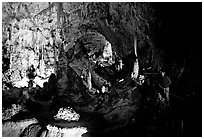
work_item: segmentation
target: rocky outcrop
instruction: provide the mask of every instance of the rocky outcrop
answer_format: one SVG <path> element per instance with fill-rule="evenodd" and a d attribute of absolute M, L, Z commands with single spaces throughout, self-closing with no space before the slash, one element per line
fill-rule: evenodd
<path fill-rule="evenodd" d="M 42 125 L 41 127 L 39 123 L 33 123 L 29 125 L 23 130 L 23 132 L 19 135 L 22 137 L 40 137 L 38 136 L 43 137 L 44 136 L 43 131 L 46 131 L 44 127 L 43 129 Z"/>

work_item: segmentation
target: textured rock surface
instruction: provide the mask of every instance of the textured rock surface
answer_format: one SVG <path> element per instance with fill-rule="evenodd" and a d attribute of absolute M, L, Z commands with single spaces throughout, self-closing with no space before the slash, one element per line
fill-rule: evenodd
<path fill-rule="evenodd" d="M 29 125 L 28 125 L 21 134 L 20 136 L 23 137 L 36 137 L 43 136 L 43 130 L 42 126 L 39 125 L 39 123 L 33 123 Z"/>
<path fill-rule="evenodd" d="M 5 137 L 20 137 L 21 134 L 27 126 L 31 124 L 39 122 L 35 119 L 25 119 L 25 120 L 14 122 L 6 122 L 2 124 L 2 136 Z"/>

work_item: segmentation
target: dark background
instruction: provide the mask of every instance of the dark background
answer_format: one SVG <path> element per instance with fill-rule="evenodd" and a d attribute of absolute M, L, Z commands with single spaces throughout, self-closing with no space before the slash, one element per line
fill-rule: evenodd
<path fill-rule="evenodd" d="M 165 63 L 167 64 L 167 68 L 170 68 L 168 64 L 172 61 L 174 61 L 178 64 L 182 64 L 185 59 L 186 64 L 184 72 L 184 76 L 180 80 L 180 84 L 179 82 L 173 86 L 174 93 L 181 96 L 187 100 L 183 101 L 170 96 L 172 103 L 172 118 L 177 119 L 183 119 L 183 132 L 178 132 L 178 134 L 173 134 L 171 135 L 186 136 L 202 136 L 202 2 L 191 3 L 193 2 L 186 2 L 184 3 L 153 3 L 158 22 L 158 26 L 155 30 L 155 40 L 156 45 L 159 49 L 163 51 L 165 59 Z"/>
<path fill-rule="evenodd" d="M 153 4 L 155 8 L 157 17 L 160 22 L 160 26 L 156 31 L 157 42 L 157 46 L 161 49 L 164 50 L 165 54 L 170 58 L 177 59 L 179 60 L 185 58 L 190 61 L 196 62 L 200 66 L 201 66 L 202 58 L 202 3 L 193 3 L 189 2 L 183 3 L 171 3 L 165 2 L 167 3 L 155 3 Z"/>

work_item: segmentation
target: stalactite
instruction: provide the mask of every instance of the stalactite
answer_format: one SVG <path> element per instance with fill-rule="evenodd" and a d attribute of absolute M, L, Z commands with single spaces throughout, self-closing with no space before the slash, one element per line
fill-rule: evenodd
<path fill-rule="evenodd" d="M 133 79 L 137 79 L 139 72 L 139 66 L 137 54 L 137 38 L 135 35 L 134 40 L 134 53 L 136 57 L 133 68 L 133 72 L 132 72 L 131 76 Z"/>

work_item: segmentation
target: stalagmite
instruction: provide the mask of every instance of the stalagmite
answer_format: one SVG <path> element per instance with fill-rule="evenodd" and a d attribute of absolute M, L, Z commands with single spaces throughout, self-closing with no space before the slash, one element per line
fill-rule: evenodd
<path fill-rule="evenodd" d="M 102 86 L 101 91 L 103 93 L 105 93 L 106 89 L 105 86 Z"/>
<path fill-rule="evenodd" d="M 88 89 L 91 89 L 92 88 L 91 77 L 91 72 L 89 70 L 87 79 L 88 85 Z"/>
<path fill-rule="evenodd" d="M 44 46 L 42 44 L 42 50 L 41 55 L 40 66 L 39 71 L 40 69 L 40 76 L 45 77 L 45 69 L 44 56 Z"/>
<path fill-rule="evenodd" d="M 139 65 L 137 55 L 137 39 L 135 35 L 134 40 L 134 50 L 136 58 L 134 63 L 133 70 L 132 75 L 131 73 L 131 78 L 136 79 L 137 79 L 139 72 Z"/>
<path fill-rule="evenodd" d="M 122 60 L 119 60 L 119 70 L 122 70 L 124 64 L 123 64 Z"/>

